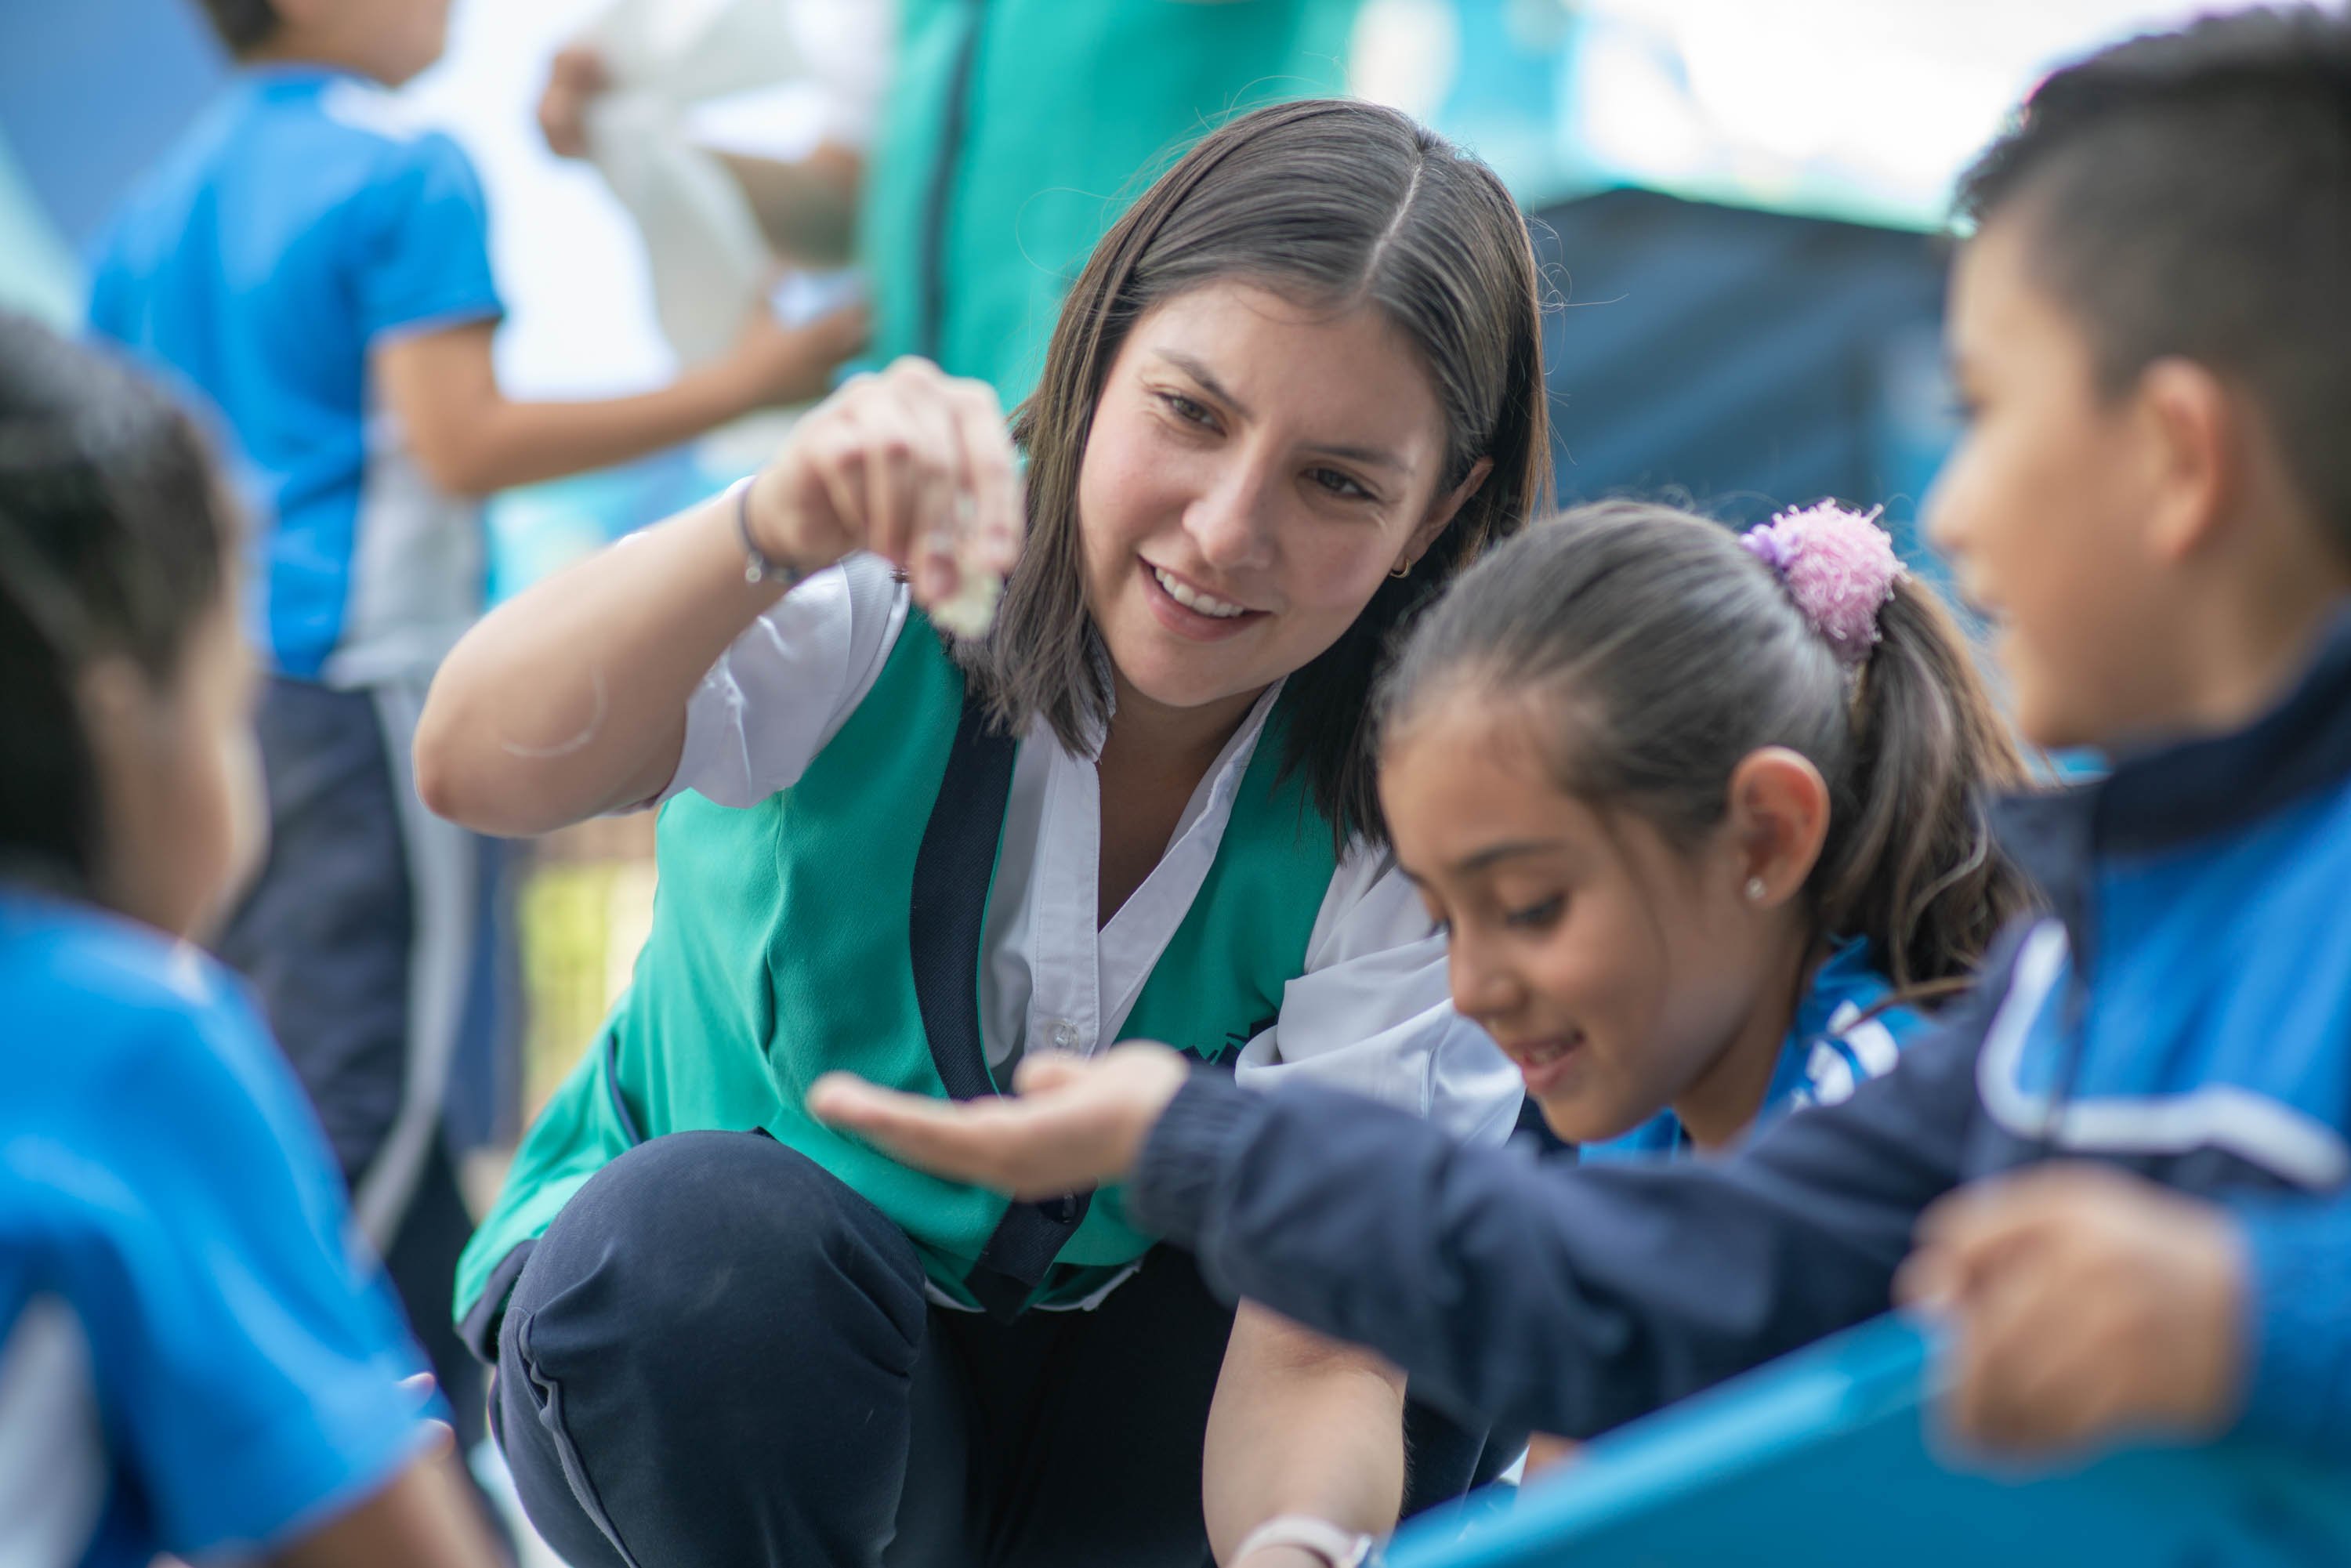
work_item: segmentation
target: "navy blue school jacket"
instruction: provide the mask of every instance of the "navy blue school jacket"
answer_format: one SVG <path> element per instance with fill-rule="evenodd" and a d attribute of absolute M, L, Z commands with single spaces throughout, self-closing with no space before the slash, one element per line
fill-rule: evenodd
<path fill-rule="evenodd" d="M 1960 1183 L 2051 1155 L 2102 1160 L 2228 1206 L 2241 1222 L 2251 1268 L 2245 1429 L 2351 1456 L 2351 615 L 2346 613 L 2287 700 L 2246 730 L 2124 759 L 2099 783 L 2021 803 L 2007 841 L 2049 894 L 2053 913 L 2007 933 L 1977 987 L 1896 1068 L 1840 1103 L 1793 1114 L 1724 1161 L 1577 1168 L 1451 1143 L 1426 1122 L 1326 1090 L 1252 1093 L 1205 1076 L 1182 1090 L 1148 1140 L 1128 1201 L 1140 1221 L 1197 1252 L 1212 1281 L 1329 1333 L 1376 1348 L 1408 1371 L 1417 1390 L 1508 1425 L 1586 1437 L 1884 1310 L 1920 1210 Z"/>

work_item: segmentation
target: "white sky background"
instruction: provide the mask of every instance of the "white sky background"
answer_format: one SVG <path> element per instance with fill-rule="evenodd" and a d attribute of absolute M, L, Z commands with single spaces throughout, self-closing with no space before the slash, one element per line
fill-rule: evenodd
<path fill-rule="evenodd" d="M 1598 0 L 1586 8 L 1628 24 L 1584 58 L 1583 135 L 1600 156 L 1663 186 L 1740 191 L 1756 199 L 1802 206 L 1811 193 L 1855 213 L 1938 223 L 1953 180 L 2019 99 L 2050 69 L 2106 41 L 2233 5 L 2117 0 Z M 1669 40 L 1682 69 L 1678 84 L 1657 80 L 1655 52 L 1638 47 L 1641 37 Z"/>
<path fill-rule="evenodd" d="M 2145 0 L 1577 0 L 1587 42 L 1562 141 L 1573 135 L 1605 166 L 1665 189 L 1931 222 L 1956 172 L 2019 98 L 2054 64 L 2113 38 L 2217 7 Z M 456 0 L 448 57 L 407 93 L 464 142 L 479 165 L 492 207 L 494 262 L 512 315 L 497 346 L 502 380 L 518 396 L 600 396 L 644 390 L 673 373 L 673 359 L 654 327 L 641 241 L 592 169 L 547 153 L 532 115 L 549 57 L 603 8 L 605 0 Z M 1426 114 L 1478 61 L 1462 57 L 1449 0 L 1368 0 L 1353 64 L 1358 90 Z M 810 90 L 788 88 L 712 109 L 705 126 L 730 144 L 788 152 L 811 141 L 822 110 Z M 1503 0 L 1512 30 L 1531 38 L 1558 31 L 1563 0 Z"/>

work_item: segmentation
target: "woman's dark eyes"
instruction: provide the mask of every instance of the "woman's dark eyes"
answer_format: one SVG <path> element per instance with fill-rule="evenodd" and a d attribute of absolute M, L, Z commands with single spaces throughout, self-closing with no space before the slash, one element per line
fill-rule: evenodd
<path fill-rule="evenodd" d="M 1161 393 L 1163 401 L 1176 416 L 1188 423 L 1212 428 L 1214 424 L 1213 415 L 1205 406 L 1181 393 Z"/>
<path fill-rule="evenodd" d="M 1348 499 L 1370 499 L 1370 492 L 1350 476 L 1334 469 L 1316 468 L 1309 472 L 1309 478 L 1333 496 Z"/>
<path fill-rule="evenodd" d="M 1356 480 L 1344 473 L 1329 467 L 1318 467 L 1308 471 L 1307 477 L 1317 486 L 1336 497 L 1352 500 L 1374 498 L 1371 492 Z M 1173 415 L 1186 424 L 1211 431 L 1217 428 L 1216 415 L 1207 407 L 1183 394 L 1170 392 L 1156 394 Z"/>
<path fill-rule="evenodd" d="M 1506 912 L 1503 922 L 1508 925 L 1520 928 L 1541 928 L 1554 924 L 1563 911 L 1566 901 L 1564 894 L 1557 894 L 1535 904 Z"/>

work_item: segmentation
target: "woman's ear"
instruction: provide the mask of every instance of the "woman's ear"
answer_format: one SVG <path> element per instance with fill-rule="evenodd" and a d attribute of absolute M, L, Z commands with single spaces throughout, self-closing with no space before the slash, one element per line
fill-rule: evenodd
<path fill-rule="evenodd" d="M 1726 841 L 1731 846 L 1743 897 L 1759 907 L 1778 907 L 1800 894 L 1822 853 L 1830 823 L 1830 792 L 1822 773 L 1810 760 L 1788 747 L 1771 746 L 1750 753 L 1733 770 L 1729 788 Z"/>
<path fill-rule="evenodd" d="M 1482 457 L 1476 461 L 1461 483 L 1453 489 L 1434 498 L 1427 511 L 1407 544 L 1404 559 L 1406 565 L 1416 564 L 1451 522 L 1460 508 L 1481 486 L 1492 471 L 1492 459 Z"/>

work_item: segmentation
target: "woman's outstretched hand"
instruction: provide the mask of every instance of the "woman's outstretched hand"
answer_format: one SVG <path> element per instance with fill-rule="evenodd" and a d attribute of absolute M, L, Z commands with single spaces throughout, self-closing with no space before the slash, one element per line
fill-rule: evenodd
<path fill-rule="evenodd" d="M 956 1102 L 886 1090 L 845 1073 L 826 1074 L 811 1087 L 806 1103 L 820 1122 L 855 1132 L 912 1166 L 1026 1199 L 1081 1191 L 1123 1176 L 1133 1168 L 1156 1120 L 1185 1082 L 1190 1071 L 1184 1057 L 1164 1045 L 1132 1043 L 1119 1046 L 1097 1060 L 1046 1053 L 1025 1059 L 1015 1076 L 1017 1096 Z"/>

